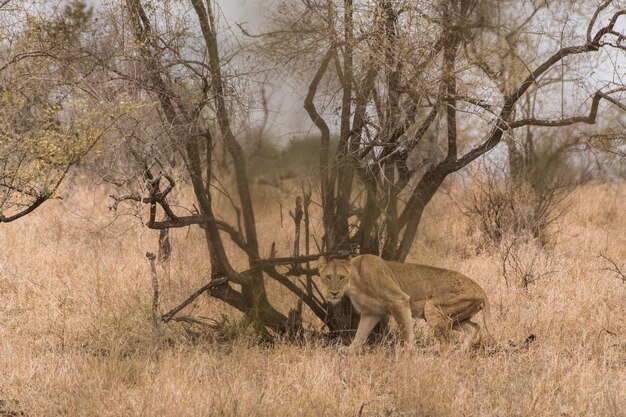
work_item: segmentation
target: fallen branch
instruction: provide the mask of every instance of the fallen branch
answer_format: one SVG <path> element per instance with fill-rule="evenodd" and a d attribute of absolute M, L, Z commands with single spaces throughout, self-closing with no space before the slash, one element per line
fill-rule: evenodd
<path fill-rule="evenodd" d="M 216 287 L 225 283 L 229 280 L 224 276 L 213 279 L 208 283 L 196 291 L 184 301 L 180 304 L 165 314 L 161 316 L 161 320 L 165 323 L 167 323 L 174 318 L 177 313 L 190 304 L 198 297 L 203 293 L 211 288 Z"/>
<path fill-rule="evenodd" d="M 218 320 L 208 319 L 212 322 L 203 321 L 189 316 L 180 316 L 178 317 L 172 317 L 170 321 L 183 322 L 202 326 L 206 326 L 212 329 L 216 330 L 220 328 Z"/>

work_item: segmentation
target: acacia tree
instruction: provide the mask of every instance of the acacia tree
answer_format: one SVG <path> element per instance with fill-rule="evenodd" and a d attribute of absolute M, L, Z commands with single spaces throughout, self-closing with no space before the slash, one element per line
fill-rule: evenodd
<path fill-rule="evenodd" d="M 616 98 L 621 89 L 614 86 L 594 91 L 586 115 L 551 118 L 538 113 L 518 118 L 518 103 L 531 90 L 540 88 L 538 82 L 561 61 L 612 47 L 620 49 L 622 39 L 615 29 L 625 10 L 612 11 L 608 0 L 590 12 L 587 32 L 571 46 L 539 45 L 533 30 L 544 3 L 528 9 L 520 6 L 496 26 L 487 18 L 486 5 L 477 1 L 318 1 L 287 2 L 281 9 L 273 31 L 264 36 L 266 49 L 288 69 L 311 77 L 303 105 L 320 134 L 320 196 L 323 213 L 325 253 L 360 250 L 403 262 L 414 240 L 425 208 L 447 176 L 459 170 L 497 146 L 508 132 L 527 126 L 557 127 L 595 121 L 602 101 L 624 108 Z M 115 206 L 127 202 L 151 205 L 147 227 L 158 230 L 196 225 L 203 228 L 212 265 L 210 281 L 162 318 L 167 322 L 204 291 L 246 313 L 260 327 L 284 330 L 289 319 L 269 303 L 263 276 L 264 272 L 298 296 L 331 330 L 350 327 L 355 321 L 340 322 L 327 315 L 324 301 L 309 280 L 303 287 L 290 278 L 316 272 L 303 264 L 319 255 L 262 259 L 256 227 L 255 212 L 241 139 L 236 135 L 241 98 L 232 56 L 222 59 L 227 50 L 219 33 L 213 2 L 199 0 L 150 2 L 123 0 L 112 7 L 101 45 L 89 53 L 107 85 L 113 85 L 110 101 L 124 97 L 141 102 L 157 102 L 152 115 L 165 139 L 163 145 L 180 154 L 186 176 L 190 179 L 198 209 L 191 214 L 181 213 L 169 203 L 179 179 L 172 173 L 175 164 L 162 158 L 153 144 L 129 151 L 141 167 L 142 188 L 114 195 Z M 236 191 L 232 199 L 239 223 L 228 222 L 215 211 L 213 195 L 219 175 L 215 162 L 219 143 L 228 155 Z M 494 51 L 487 40 L 495 30 L 529 38 L 526 48 L 520 47 L 508 55 L 527 71 L 526 75 L 495 68 Z M 233 267 L 234 252 L 226 249 L 224 239 L 230 239 L 248 259 L 249 269 L 240 272 Z M 339 127 L 334 149 L 331 127 L 335 119 Z M 302 70 L 302 63 L 316 63 L 313 73 Z M 322 108 L 337 106 L 336 115 Z M 460 136 L 461 131 L 471 132 L 472 138 Z M 157 220 L 159 210 L 165 214 L 165 220 Z M 282 264 L 289 266 L 285 272 L 276 266 Z"/>
<path fill-rule="evenodd" d="M 568 25 L 568 6 L 532 1 L 520 2 L 464 0 L 424 1 L 328 1 L 284 2 L 274 20 L 274 29 L 265 35 L 265 49 L 277 60 L 284 50 L 300 51 L 285 55 L 291 72 L 304 62 L 318 61 L 315 73 L 310 75 L 304 106 L 321 137 L 320 167 L 326 248 L 333 250 L 347 246 L 360 252 L 380 254 L 384 259 L 404 261 L 415 239 L 424 210 L 446 178 L 487 153 L 519 129 L 536 126 L 557 128 L 581 123 L 594 124 L 605 103 L 626 109 L 619 100 L 625 88 L 618 83 L 598 83 L 584 58 L 596 59 L 604 49 L 624 50 L 623 37 L 618 29 L 626 11 L 609 0 L 594 6 L 580 7 L 580 15 Z M 577 103 L 581 108 L 566 107 L 560 114 L 547 106 L 533 106 L 525 115 L 522 106 L 529 94 L 547 96 L 544 102 L 559 102 L 562 97 L 554 87 L 556 80 L 567 84 L 567 95 L 585 94 L 586 103 Z M 332 123 L 339 123 L 337 149 L 331 145 Z M 581 18 L 585 20 L 585 31 L 579 31 Z M 554 42 L 542 42 L 544 36 L 558 40 Z M 492 13 L 496 5 L 502 13 Z"/>

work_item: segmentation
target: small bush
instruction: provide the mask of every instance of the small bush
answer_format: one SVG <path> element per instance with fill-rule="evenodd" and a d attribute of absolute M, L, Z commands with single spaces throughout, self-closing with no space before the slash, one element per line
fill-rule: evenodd
<path fill-rule="evenodd" d="M 506 235 L 518 236 L 527 233 L 539 241 L 542 246 L 550 242 L 551 228 L 564 213 L 567 207 L 563 204 L 576 182 L 572 170 L 565 161 L 552 156 L 544 161 L 536 161 L 519 176 L 512 176 L 509 170 L 495 164 L 482 167 L 471 176 L 472 186 L 467 189 L 464 204 L 462 208 L 463 214 L 469 217 L 474 228 L 480 231 L 480 247 L 498 247 Z"/>
<path fill-rule="evenodd" d="M 514 236 L 508 235 L 503 238 L 499 247 L 499 251 L 502 262 L 502 274 L 507 286 L 516 286 L 528 290 L 531 284 L 556 272 L 555 261 L 554 257 L 542 246 L 540 242 L 527 233 Z"/>

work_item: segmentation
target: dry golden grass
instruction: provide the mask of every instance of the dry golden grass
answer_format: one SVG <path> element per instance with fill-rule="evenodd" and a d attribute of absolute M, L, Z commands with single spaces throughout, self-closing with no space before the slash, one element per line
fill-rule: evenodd
<path fill-rule="evenodd" d="M 195 416 L 218 415 L 279 416 L 283 415 L 448 416 L 622 416 L 626 414 L 626 284 L 602 269 L 606 264 L 597 256 L 601 251 L 622 264 L 626 256 L 626 184 L 580 186 L 569 200 L 572 209 L 562 221 L 553 250 L 544 254 L 534 273 L 550 272 L 524 291 L 516 282 L 504 283 L 498 251 L 469 256 L 475 237 L 467 236 L 467 224 L 447 197 L 440 197 L 430 206 L 411 260 L 456 269 L 479 281 L 491 299 L 494 319 L 492 332 L 499 340 L 519 340 L 533 332 L 538 338 L 530 350 L 524 352 L 469 355 L 455 350 L 439 353 L 425 324 L 416 325 L 421 348 L 408 354 L 390 346 L 373 348 L 359 356 L 340 356 L 336 346 L 323 346 L 311 339 L 302 346 L 280 343 L 268 347 L 256 345 L 239 323 L 237 313 L 210 299 L 201 297 L 193 308 L 195 314 L 217 318 L 229 314 L 228 329 L 234 337 L 192 342 L 185 339 L 181 325 L 174 324 L 163 329 L 171 342 L 151 355 L 150 298 L 149 269 L 144 253 L 155 248 L 156 232 L 142 228 L 136 218 L 123 217 L 104 229 L 111 216 L 105 208 L 106 189 L 74 188 L 65 200 L 51 202 L 21 221 L 0 226 L 0 407 L 0 416 L 18 415 L 39 416 Z M 177 230 L 173 236 L 174 251 L 169 278 L 161 271 L 162 309 L 172 306 L 205 282 L 209 267 L 204 242 L 197 230 Z M 292 206 L 287 195 L 268 188 L 258 194 L 264 208 L 258 214 L 260 236 L 276 240 L 280 254 L 289 254 L 292 225 L 285 209 L 282 228 L 277 202 Z M 270 282 L 271 297 L 286 311 L 294 300 Z M 531 258 L 539 249 L 530 245 L 519 256 Z M 308 316 L 308 326 L 320 326 Z"/>

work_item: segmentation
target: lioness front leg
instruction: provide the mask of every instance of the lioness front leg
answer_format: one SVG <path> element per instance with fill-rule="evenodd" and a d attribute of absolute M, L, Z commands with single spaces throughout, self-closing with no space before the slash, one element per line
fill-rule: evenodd
<path fill-rule="evenodd" d="M 407 346 L 412 347 L 414 344 L 414 336 L 412 316 L 410 305 L 408 301 L 403 301 L 391 306 L 390 310 L 399 327 L 404 341 Z"/>
<path fill-rule="evenodd" d="M 359 322 L 355 336 L 352 342 L 349 347 L 350 351 L 358 350 L 366 341 L 373 328 L 377 325 L 380 320 L 380 316 L 372 315 L 362 314 Z"/>

